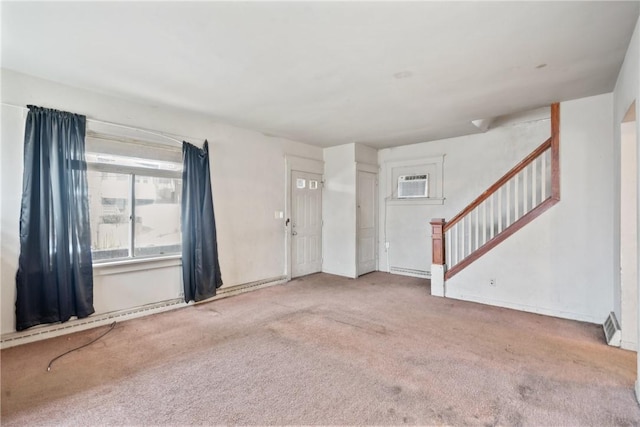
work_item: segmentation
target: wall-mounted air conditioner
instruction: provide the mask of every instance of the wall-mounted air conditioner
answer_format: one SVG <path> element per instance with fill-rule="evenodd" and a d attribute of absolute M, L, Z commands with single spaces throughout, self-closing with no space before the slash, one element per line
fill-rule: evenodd
<path fill-rule="evenodd" d="M 398 177 L 398 189 L 397 194 L 399 199 L 408 198 L 421 198 L 428 197 L 428 174 L 423 174 L 419 175 L 404 175 Z"/>

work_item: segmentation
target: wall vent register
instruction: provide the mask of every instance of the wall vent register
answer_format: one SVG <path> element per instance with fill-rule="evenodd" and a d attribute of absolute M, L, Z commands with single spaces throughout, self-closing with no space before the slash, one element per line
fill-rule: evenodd
<path fill-rule="evenodd" d="M 621 330 L 615 314 L 614 312 L 610 312 L 609 316 L 608 316 L 603 325 L 604 330 L 607 343 L 611 346 L 620 347 L 621 343 Z"/>
<path fill-rule="evenodd" d="M 423 198 L 428 197 L 428 174 L 423 174 L 419 175 L 403 175 L 398 177 L 398 189 L 397 194 L 399 199 L 412 198 Z"/>

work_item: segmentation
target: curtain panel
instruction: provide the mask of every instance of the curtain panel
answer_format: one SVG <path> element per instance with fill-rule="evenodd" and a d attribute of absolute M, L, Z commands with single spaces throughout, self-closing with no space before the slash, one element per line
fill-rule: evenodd
<path fill-rule="evenodd" d="M 16 278 L 17 293 L 16 304 L 16 327 L 18 331 L 40 324 L 68 321 L 73 315 L 79 318 L 88 316 L 94 312 L 93 301 L 93 281 L 89 208 L 85 155 L 86 116 L 28 105 L 24 144 L 23 192 L 20 219 L 20 247 L 19 266 Z"/>
<path fill-rule="evenodd" d="M 205 141 L 202 149 L 186 142 L 183 143 L 183 167 L 181 219 L 182 231 L 182 259 L 184 294 L 185 303 L 193 300 L 197 302 L 214 296 L 217 290 L 222 284 L 218 255 L 217 238 L 211 184 L 209 159 L 208 142 Z"/>

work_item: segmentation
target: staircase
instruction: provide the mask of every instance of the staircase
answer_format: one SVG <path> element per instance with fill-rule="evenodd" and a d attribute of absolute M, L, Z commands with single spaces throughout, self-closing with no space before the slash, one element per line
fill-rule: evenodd
<path fill-rule="evenodd" d="M 559 138 L 559 103 L 551 104 L 551 136 L 542 144 L 449 221 L 442 218 L 432 219 L 432 255 L 431 286 L 433 295 L 445 296 L 445 281 L 449 279 L 557 203 L 560 199 Z"/>

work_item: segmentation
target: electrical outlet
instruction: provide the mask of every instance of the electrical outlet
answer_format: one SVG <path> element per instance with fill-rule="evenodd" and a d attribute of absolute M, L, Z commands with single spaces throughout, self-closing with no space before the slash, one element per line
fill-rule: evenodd
<path fill-rule="evenodd" d="M 388 242 L 385 242 L 385 248 L 388 249 L 389 249 L 390 245 L 390 242 L 386 241 Z"/>
<path fill-rule="evenodd" d="M 490 279 L 489 281 L 489 285 L 492 286 L 494 286 L 495 288 L 496 284 L 496 279 Z"/>

